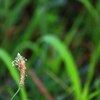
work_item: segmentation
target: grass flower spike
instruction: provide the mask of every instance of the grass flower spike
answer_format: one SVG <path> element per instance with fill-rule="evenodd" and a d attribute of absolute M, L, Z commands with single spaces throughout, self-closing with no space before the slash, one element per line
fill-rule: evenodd
<path fill-rule="evenodd" d="M 20 53 L 18 53 L 16 58 L 15 59 L 12 63 L 12 66 L 18 66 L 18 70 L 20 71 L 20 80 L 19 87 L 20 87 L 24 86 L 24 82 L 26 74 L 26 70 L 25 72 L 26 69 L 25 62 L 28 60 L 24 58 L 26 57 L 21 56 Z"/>

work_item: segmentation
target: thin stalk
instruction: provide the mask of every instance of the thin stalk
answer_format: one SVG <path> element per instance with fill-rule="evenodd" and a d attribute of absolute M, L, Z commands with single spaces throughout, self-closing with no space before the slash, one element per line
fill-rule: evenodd
<path fill-rule="evenodd" d="M 43 71 L 45 72 L 45 73 L 53 79 L 54 79 L 54 81 L 58 83 L 67 93 L 72 94 L 73 90 L 66 85 L 66 83 L 65 83 L 52 72 L 49 70 L 47 69 Z"/>
<path fill-rule="evenodd" d="M 18 89 L 11 99 L 9 100 L 13 100 L 13 99 L 17 94 L 19 92 L 20 88 L 18 88 Z"/>

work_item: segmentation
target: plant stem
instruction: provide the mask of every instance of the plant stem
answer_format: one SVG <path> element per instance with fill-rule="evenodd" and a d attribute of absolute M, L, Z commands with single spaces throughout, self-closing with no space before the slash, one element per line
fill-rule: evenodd
<path fill-rule="evenodd" d="M 11 99 L 9 100 L 13 100 L 13 99 L 19 91 L 20 89 L 19 87 L 18 89 Z"/>
<path fill-rule="evenodd" d="M 31 78 L 34 82 L 40 91 L 46 98 L 48 100 L 55 100 L 53 98 L 49 93 L 43 84 L 39 79 L 33 70 L 30 69 L 29 72 L 29 74 Z"/>

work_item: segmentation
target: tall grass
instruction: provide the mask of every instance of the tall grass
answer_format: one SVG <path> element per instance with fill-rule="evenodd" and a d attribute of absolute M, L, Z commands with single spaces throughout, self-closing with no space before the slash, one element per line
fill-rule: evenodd
<path fill-rule="evenodd" d="M 27 66 L 28 70 L 25 85 L 20 91 L 20 96 L 18 93 L 16 96 L 16 100 L 22 99 L 24 100 L 28 99 L 41 100 L 46 100 L 46 94 L 41 91 L 41 87 L 46 90 L 51 97 L 55 100 L 100 100 L 100 93 L 98 88 L 100 84 L 99 74 L 99 66 L 100 46 L 99 48 L 100 43 L 99 39 L 100 35 L 99 23 L 100 9 L 100 1 L 96 0 L 94 5 L 94 0 L 80 0 L 76 1 L 56 0 L 45 0 L 41 1 L 41 0 L 36 1 L 20 0 L 16 1 L 4 0 L 0 0 L 0 41 L 1 45 L 0 50 L 0 57 L 1 61 L 0 62 L 1 68 L 0 73 L 0 83 L 1 81 L 0 87 L 3 88 L 0 93 L 0 99 L 5 100 L 10 98 L 16 90 L 19 83 L 19 74 L 16 69 L 16 68 L 11 66 L 12 59 L 14 58 L 18 52 L 22 53 L 28 59 Z M 32 78 L 28 73 L 30 69 L 34 70 L 36 72 L 36 76 L 39 81 L 42 85 L 40 85 L 33 81 L 34 74 Z M 5 97 L 5 93 L 8 95 Z"/>

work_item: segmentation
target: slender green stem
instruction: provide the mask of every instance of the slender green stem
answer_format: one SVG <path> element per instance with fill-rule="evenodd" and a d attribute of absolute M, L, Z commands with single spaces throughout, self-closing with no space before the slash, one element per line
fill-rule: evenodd
<path fill-rule="evenodd" d="M 53 79 L 56 81 L 54 82 L 57 82 L 64 90 L 70 94 L 74 91 L 65 84 L 67 83 L 65 83 L 52 72 L 49 70 L 47 69 L 43 71 L 45 72 L 45 73 Z"/>
<path fill-rule="evenodd" d="M 89 100 L 93 98 L 94 97 L 95 97 L 100 94 L 100 90 L 99 92 L 98 90 L 90 94 L 88 98 L 89 98 Z"/>
<path fill-rule="evenodd" d="M 11 99 L 9 100 L 13 100 L 13 99 L 19 91 L 20 89 L 19 87 L 18 89 Z"/>

